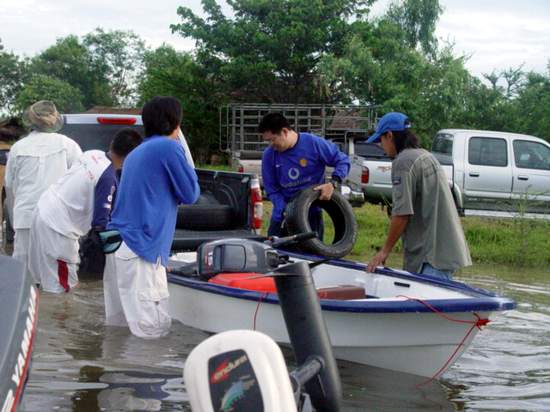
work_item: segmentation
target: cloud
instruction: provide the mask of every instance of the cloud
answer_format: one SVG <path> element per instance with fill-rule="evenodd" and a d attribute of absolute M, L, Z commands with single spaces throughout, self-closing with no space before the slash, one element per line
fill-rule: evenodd
<path fill-rule="evenodd" d="M 55 43 L 56 39 L 70 34 L 83 35 L 99 27 L 109 30 L 133 30 L 152 48 L 166 42 L 179 50 L 192 50 L 195 41 L 171 33 L 169 26 L 180 21 L 176 11 L 179 6 L 185 5 L 200 15 L 203 11 L 199 0 L 161 0 L 157 2 L 133 0 L 93 0 L 0 0 L 0 37 L 5 48 L 21 55 L 32 56 Z M 550 0 L 485 0 L 481 1 L 467 0 L 440 0 L 444 10 L 436 31 L 438 38 L 455 42 L 455 53 L 471 56 L 465 65 L 474 75 L 519 66 L 525 62 L 525 70 L 545 71 L 550 55 Z M 383 14 L 391 0 L 378 0 L 373 7 L 373 15 Z"/>
<path fill-rule="evenodd" d="M 516 68 L 524 64 L 524 70 L 545 71 L 550 55 L 550 27 L 547 22 L 550 18 L 550 12 L 548 7 L 535 8 L 538 13 L 526 6 L 526 1 L 513 3 L 502 1 L 497 4 L 491 1 L 487 2 L 477 2 L 475 8 L 470 1 L 458 2 L 449 1 L 445 11 L 441 18 L 435 34 L 441 39 L 448 39 L 455 43 L 455 51 L 467 55 L 472 55 L 466 64 L 473 74 L 478 75 L 507 69 L 511 67 Z M 533 2 L 540 6 L 539 2 Z"/>

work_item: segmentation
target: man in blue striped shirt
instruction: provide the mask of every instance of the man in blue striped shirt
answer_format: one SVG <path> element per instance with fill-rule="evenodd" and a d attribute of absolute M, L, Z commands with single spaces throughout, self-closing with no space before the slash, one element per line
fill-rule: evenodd
<path fill-rule="evenodd" d="M 259 130 L 263 137 L 270 145 L 263 153 L 262 160 L 262 177 L 265 190 L 273 205 L 272 216 L 267 236 L 283 236 L 284 211 L 288 202 L 303 189 L 315 185 L 314 190 L 320 190 L 319 200 L 330 200 L 334 190 L 334 182 L 341 183 L 350 171 L 350 162 L 348 156 L 340 151 L 336 145 L 320 137 L 310 133 L 298 133 L 292 129 L 287 119 L 281 113 L 269 113 L 260 121 Z M 312 230 L 317 232 L 322 240 L 323 226 L 321 209 L 313 207 L 309 214 L 309 222 Z M 325 184 L 325 170 L 327 166 L 334 167 L 331 182 Z"/>

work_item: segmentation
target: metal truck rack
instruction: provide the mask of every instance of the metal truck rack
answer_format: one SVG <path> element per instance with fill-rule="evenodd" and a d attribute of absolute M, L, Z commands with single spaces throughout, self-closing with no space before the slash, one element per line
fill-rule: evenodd
<path fill-rule="evenodd" d="M 221 151 L 231 153 L 233 158 L 248 159 L 259 159 L 266 145 L 258 131 L 258 126 L 263 116 L 270 112 L 280 112 L 289 120 L 293 128 L 299 132 L 307 131 L 329 139 L 345 142 L 349 131 L 353 131 L 354 135 L 363 133 L 365 135 L 372 129 L 376 120 L 375 106 L 357 105 L 297 104 L 268 104 L 246 103 L 230 103 L 219 108 L 219 146 Z"/>

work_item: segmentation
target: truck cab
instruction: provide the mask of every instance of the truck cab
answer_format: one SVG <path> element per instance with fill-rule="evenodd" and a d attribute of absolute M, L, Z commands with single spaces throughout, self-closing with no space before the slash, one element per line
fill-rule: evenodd
<path fill-rule="evenodd" d="M 488 214 L 497 216 L 509 213 L 550 213 L 550 144 L 542 139 L 527 135 L 504 132 L 456 129 L 445 129 L 436 133 L 431 150 L 442 164 L 452 164 L 453 192 L 458 208 L 464 210 L 465 214 L 480 215 Z"/>

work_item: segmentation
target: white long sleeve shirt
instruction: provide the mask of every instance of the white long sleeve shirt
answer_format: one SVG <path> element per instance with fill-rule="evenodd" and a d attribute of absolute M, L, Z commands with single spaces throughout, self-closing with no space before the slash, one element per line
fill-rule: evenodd
<path fill-rule="evenodd" d="M 66 136 L 56 133 L 45 133 L 33 131 L 27 136 L 15 143 L 10 150 L 5 173 L 5 184 L 8 206 L 13 208 L 12 217 L 12 224 L 14 229 L 29 229 L 32 221 L 32 214 L 41 195 L 48 187 L 62 177 L 82 153 L 78 144 Z"/>
<path fill-rule="evenodd" d="M 110 210 L 113 193 L 115 189 L 112 180 L 116 179 L 113 172 L 111 181 L 105 180 L 110 185 L 106 199 L 96 199 L 96 189 L 99 181 L 111 164 L 111 160 L 106 156 L 105 152 L 97 150 L 85 151 L 64 176 L 46 190 L 39 200 L 37 207 L 41 218 L 48 226 L 57 232 L 69 238 L 76 239 L 88 232 L 91 226 L 96 200 L 100 206 L 109 201 L 108 207 Z"/>

